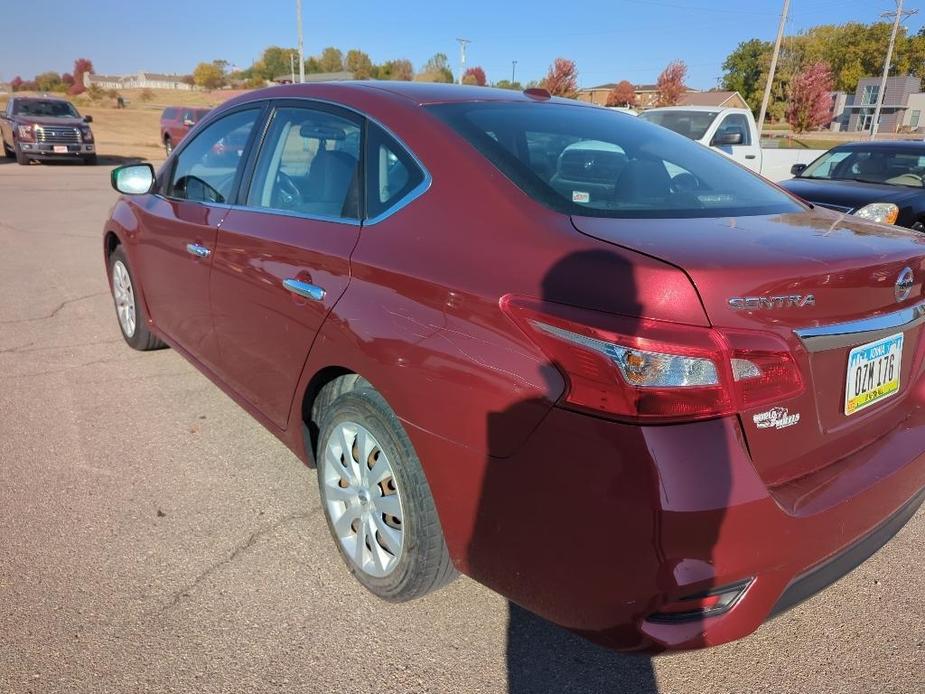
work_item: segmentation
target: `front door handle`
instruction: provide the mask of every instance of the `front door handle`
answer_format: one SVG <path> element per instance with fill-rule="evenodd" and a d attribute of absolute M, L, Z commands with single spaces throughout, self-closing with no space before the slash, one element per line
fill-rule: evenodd
<path fill-rule="evenodd" d="M 751 160 L 753 160 L 757 158 L 757 155 L 752 154 L 750 155 L 746 155 L 745 158 Z"/>
<path fill-rule="evenodd" d="M 191 243 L 186 245 L 186 249 L 189 253 L 199 258 L 205 258 L 211 254 L 211 250 L 199 244 Z"/>
<path fill-rule="evenodd" d="M 322 301 L 326 293 L 324 289 L 316 285 L 292 278 L 288 278 L 283 281 L 283 286 L 291 292 L 314 301 Z"/>

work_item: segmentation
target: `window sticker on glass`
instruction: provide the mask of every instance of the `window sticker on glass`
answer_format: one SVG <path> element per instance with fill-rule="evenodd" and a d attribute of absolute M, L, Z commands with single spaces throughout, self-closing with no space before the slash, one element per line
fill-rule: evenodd
<path fill-rule="evenodd" d="M 590 193 L 581 191 L 572 191 L 572 201 L 576 203 L 590 203 Z"/>

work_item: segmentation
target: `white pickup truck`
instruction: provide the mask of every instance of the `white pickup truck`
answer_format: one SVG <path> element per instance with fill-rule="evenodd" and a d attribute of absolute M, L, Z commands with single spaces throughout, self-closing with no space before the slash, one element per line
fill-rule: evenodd
<path fill-rule="evenodd" d="M 763 154 L 760 145 L 755 121 L 750 109 L 737 108 L 687 106 L 655 108 L 642 112 L 639 117 L 650 122 L 663 126 L 721 152 L 735 161 L 758 173 L 762 173 L 763 163 Z"/>

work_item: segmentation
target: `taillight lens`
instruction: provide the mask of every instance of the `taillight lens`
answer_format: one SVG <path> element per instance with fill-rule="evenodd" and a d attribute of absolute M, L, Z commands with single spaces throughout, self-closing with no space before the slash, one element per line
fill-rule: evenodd
<path fill-rule="evenodd" d="M 642 319 L 635 319 L 507 295 L 500 300 L 501 308 L 566 376 L 569 386 L 563 402 L 572 406 L 635 421 L 686 421 L 727 415 L 798 394 L 803 388 L 799 370 L 785 343 L 770 335 L 746 332 L 722 333 L 715 329 Z"/>

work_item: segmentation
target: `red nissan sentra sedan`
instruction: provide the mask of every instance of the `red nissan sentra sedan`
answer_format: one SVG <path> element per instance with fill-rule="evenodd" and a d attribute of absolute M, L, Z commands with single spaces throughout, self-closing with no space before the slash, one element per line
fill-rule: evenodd
<path fill-rule="evenodd" d="M 116 168 L 112 183 L 122 194 L 104 228 L 104 251 L 121 330 L 136 350 L 171 345 L 316 470 L 329 528 L 351 573 L 373 593 L 391 602 L 413 599 L 448 582 L 459 570 L 540 615 L 612 648 L 661 650 L 713 645 L 747 635 L 769 618 L 828 585 L 876 551 L 913 515 L 925 496 L 925 246 L 921 235 L 810 207 L 697 143 L 638 119 L 544 94 L 439 85 L 353 82 L 280 87 L 249 93 L 210 113 L 156 173 L 147 165 Z"/>

